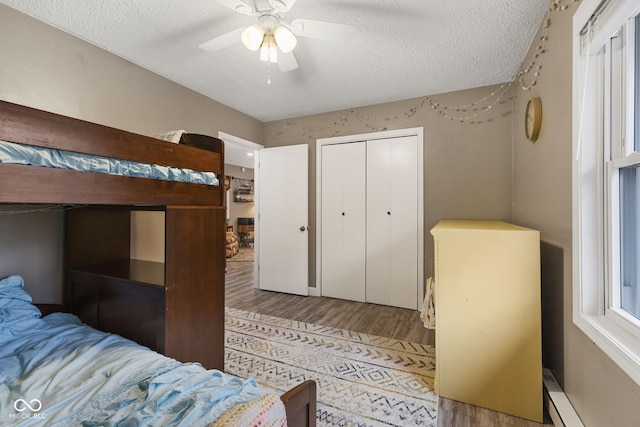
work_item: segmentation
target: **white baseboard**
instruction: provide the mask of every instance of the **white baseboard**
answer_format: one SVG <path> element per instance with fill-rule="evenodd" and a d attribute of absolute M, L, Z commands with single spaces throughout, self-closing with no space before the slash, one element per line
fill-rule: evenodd
<path fill-rule="evenodd" d="M 584 426 L 564 392 L 556 380 L 553 374 L 550 370 L 545 368 L 543 371 L 544 395 L 545 403 L 549 414 L 553 422 L 555 427 L 584 427 Z"/>
<path fill-rule="evenodd" d="M 317 287 L 308 287 L 308 295 L 311 296 L 321 296 L 319 291 Z"/>

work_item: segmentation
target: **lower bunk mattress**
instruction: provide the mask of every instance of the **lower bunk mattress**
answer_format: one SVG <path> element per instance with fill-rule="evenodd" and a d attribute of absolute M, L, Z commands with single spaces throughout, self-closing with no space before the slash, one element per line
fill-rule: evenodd
<path fill-rule="evenodd" d="M 283 403 L 274 391 L 258 386 L 254 379 L 243 380 L 215 370 L 206 370 L 198 363 L 181 363 L 152 351 L 120 336 L 98 331 L 82 323 L 76 316 L 65 313 L 55 313 L 41 318 L 39 310 L 31 304 L 31 297 L 24 291 L 22 279 L 17 275 L 0 280 L 0 425 L 121 426 L 170 426 L 217 426 L 222 425 L 245 426 L 286 426 L 286 416 Z"/>

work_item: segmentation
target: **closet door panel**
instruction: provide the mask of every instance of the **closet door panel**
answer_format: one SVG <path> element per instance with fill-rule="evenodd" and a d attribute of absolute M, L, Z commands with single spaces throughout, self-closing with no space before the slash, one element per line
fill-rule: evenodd
<path fill-rule="evenodd" d="M 343 209 L 342 203 L 343 191 L 342 161 L 340 157 L 340 150 L 335 146 L 323 146 L 322 151 L 322 279 L 322 296 L 343 297 L 339 294 L 342 272 L 343 241 L 342 237 L 344 225 L 341 213 Z"/>
<path fill-rule="evenodd" d="M 365 142 L 357 142 L 344 144 L 322 146 L 322 295 L 332 297 L 365 302 L 365 165 Z"/>
<path fill-rule="evenodd" d="M 367 302 L 414 309 L 418 307 L 418 264 L 417 253 L 418 237 L 417 233 L 418 205 L 418 156 L 417 137 L 411 136 L 390 139 L 367 141 Z"/>
<path fill-rule="evenodd" d="M 366 195 L 365 191 L 366 183 L 366 158 L 365 141 L 356 143 L 342 144 L 345 152 L 343 167 L 344 177 L 343 197 L 344 215 L 342 217 L 344 222 L 343 233 L 344 248 L 343 257 L 343 269 L 345 273 L 343 284 L 354 296 L 353 300 L 365 302 L 365 295 L 366 284 Z"/>
<path fill-rule="evenodd" d="M 391 154 L 392 158 L 391 177 L 391 205 L 390 262 L 392 291 L 389 296 L 391 305 L 413 309 L 418 309 L 418 281 L 417 277 L 418 265 L 417 253 L 418 237 L 418 208 L 417 204 L 418 196 L 418 184 L 417 179 L 418 161 L 417 138 L 413 137 L 406 137 L 393 139 Z"/>
<path fill-rule="evenodd" d="M 366 291 L 366 298 L 367 302 L 390 305 L 391 283 L 391 248 L 390 244 L 391 236 L 391 181 L 389 172 L 391 168 L 391 140 L 376 140 L 367 142 L 367 210 L 366 273 L 367 280 Z"/>

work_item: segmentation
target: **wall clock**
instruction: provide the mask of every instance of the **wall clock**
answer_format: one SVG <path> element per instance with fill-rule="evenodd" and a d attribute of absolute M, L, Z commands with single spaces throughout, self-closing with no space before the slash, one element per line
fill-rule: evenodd
<path fill-rule="evenodd" d="M 540 131 L 542 115 L 542 106 L 540 98 L 536 97 L 529 100 L 526 107 L 525 116 L 525 135 L 528 140 L 534 142 L 537 140 Z"/>

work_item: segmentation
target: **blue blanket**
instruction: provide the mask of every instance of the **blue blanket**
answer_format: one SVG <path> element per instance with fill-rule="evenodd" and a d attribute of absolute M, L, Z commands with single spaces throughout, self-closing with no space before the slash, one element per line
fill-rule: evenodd
<path fill-rule="evenodd" d="M 27 305 L 38 311 L 23 295 L 16 296 L 14 290 L 22 286 L 20 276 L 11 276 L 13 289 L 3 291 L 3 284 L 7 279 L 0 280 L 0 324 L 11 325 L 0 332 L 0 425 L 97 426 L 166 426 L 170 425 L 201 426 L 208 425 L 232 405 L 251 401 L 273 391 L 258 387 L 254 380 L 242 380 L 214 370 L 207 371 L 199 364 L 178 362 L 114 334 L 103 333 L 83 324 L 74 315 L 57 313 L 41 318 L 32 312 L 25 315 Z M 21 323 L 15 319 L 29 323 L 30 331 L 13 327 Z"/>
<path fill-rule="evenodd" d="M 0 140 L 0 163 L 9 163 L 66 169 L 79 171 L 103 173 L 117 175 L 193 183 L 217 186 L 219 182 L 215 173 L 209 172 L 203 172 L 160 165 L 150 164 L 79 153 L 70 151 L 53 149 L 13 143 Z"/>

